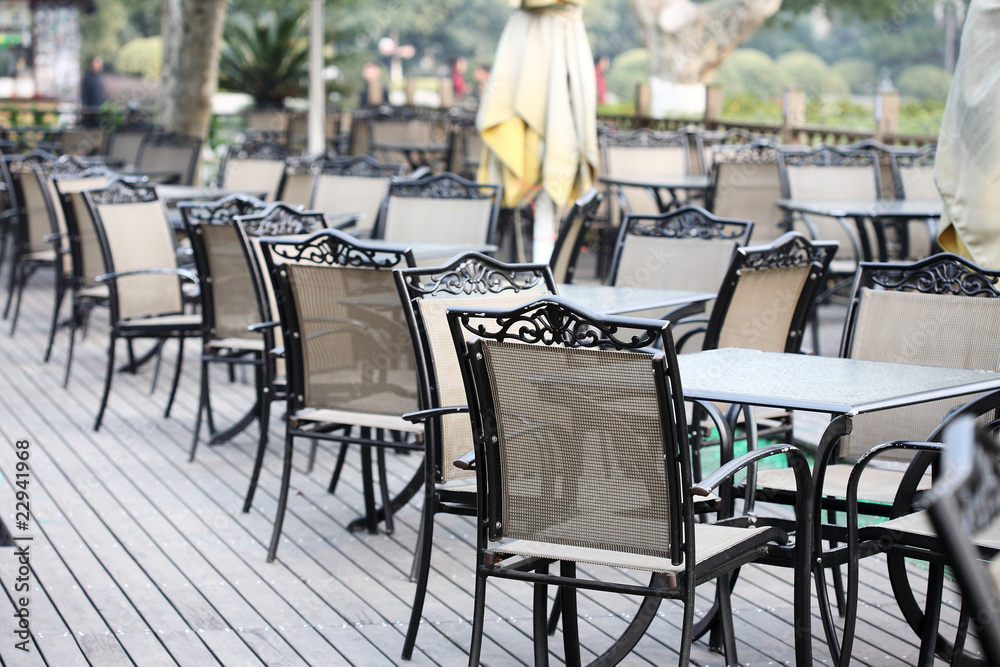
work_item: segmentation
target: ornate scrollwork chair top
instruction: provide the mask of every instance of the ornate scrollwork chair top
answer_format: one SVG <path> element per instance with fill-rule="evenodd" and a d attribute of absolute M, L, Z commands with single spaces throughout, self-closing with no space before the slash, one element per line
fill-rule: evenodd
<path fill-rule="evenodd" d="M 416 241 L 467 244 L 495 244 L 502 191 L 502 186 L 477 183 L 448 172 L 413 180 L 390 182 L 373 234 L 376 238 L 408 242 Z"/>
<path fill-rule="evenodd" d="M 304 239 L 265 237 L 259 240 L 276 295 L 284 337 L 288 376 L 285 462 L 277 516 L 269 552 L 269 561 L 276 555 L 289 489 L 294 438 L 302 436 L 361 446 L 368 530 L 377 530 L 369 450 L 376 446 L 386 529 L 392 531 L 391 505 L 384 464 L 384 446 L 415 448 L 420 445 L 383 438 L 380 431 L 419 432 L 423 429 L 404 420 L 402 415 L 418 409 L 417 373 L 411 342 L 391 269 L 414 266 L 413 254 L 406 248 L 366 243 L 336 230 L 325 229 Z M 329 433 L 329 426 L 355 426 L 361 435 Z"/>
<path fill-rule="evenodd" d="M 456 257 L 443 266 L 401 269 L 394 272 L 395 278 L 414 345 L 418 371 L 421 411 L 407 417 L 425 424 L 425 494 L 420 532 L 411 575 L 417 586 L 402 659 L 410 659 L 419 627 L 429 574 L 435 515 L 439 513 L 474 515 L 476 504 L 474 473 L 454 467 L 451 462 L 473 449 L 473 437 L 465 407 L 466 401 L 461 372 L 445 315 L 448 308 L 481 305 L 512 308 L 540 295 L 555 293 L 556 287 L 548 267 L 543 264 L 507 264 L 478 253 L 467 253 Z"/>
<path fill-rule="evenodd" d="M 565 650 L 569 664 L 579 664 L 575 593 L 578 588 L 651 596 L 645 603 L 655 610 L 659 598 L 681 600 L 687 607 L 678 649 L 681 666 L 689 662 L 695 585 L 717 579 L 727 663 L 737 664 L 728 599 L 731 569 L 756 559 L 787 540 L 784 531 L 695 522 L 692 497 L 708 493 L 750 462 L 780 452 L 790 454 L 806 494 L 810 484 L 804 457 L 795 447 L 778 445 L 746 454 L 697 486 L 692 482 L 681 380 L 668 323 L 649 320 L 601 317 L 557 297 L 541 297 L 514 309 L 448 309 L 449 326 L 462 365 L 475 442 L 475 461 L 478 489 L 476 591 L 469 665 L 479 664 L 488 576 L 496 576 L 561 586 Z M 795 555 L 797 656 L 809 660 L 808 550 L 799 547 Z M 577 562 L 653 572 L 649 587 L 575 575 Z M 535 592 L 535 655 L 546 653 L 545 597 Z M 623 658 L 645 630 L 641 624 L 606 653 L 612 662 Z M 799 514 L 797 544 L 809 544 L 808 514 Z M 559 575 L 547 574 L 551 561 L 560 561 Z M 663 347 L 655 356 L 641 350 L 659 344 Z"/>
<path fill-rule="evenodd" d="M 361 232 L 368 232 L 374 227 L 389 184 L 393 179 L 402 178 L 408 168 L 401 164 L 383 164 L 368 155 L 350 158 L 338 158 L 322 162 L 314 184 L 310 208 L 330 213 L 347 214 L 359 214 L 359 219 L 351 230 L 356 236 Z"/>
<path fill-rule="evenodd" d="M 259 403 L 264 385 L 262 368 L 267 350 L 262 334 L 250 332 L 249 327 L 260 322 L 260 314 L 255 287 L 255 279 L 243 248 L 243 241 L 234 222 L 236 217 L 261 212 L 267 205 L 261 200 L 243 195 L 230 195 L 219 200 L 207 202 L 184 202 L 178 205 L 192 249 L 201 285 L 200 294 L 203 330 L 202 341 L 200 393 L 190 456 L 192 460 L 200 433 L 202 415 L 207 409 L 210 434 L 214 443 L 224 442 L 236 432 L 227 432 L 217 439 L 210 407 L 209 382 L 209 363 L 253 364 Z M 241 427 L 259 415 L 258 407 L 248 413 L 249 420 L 241 420 Z"/>
<path fill-rule="evenodd" d="M 277 199 L 288 204 L 306 207 L 310 205 L 316 179 L 322 162 L 328 159 L 326 153 L 317 153 L 306 155 L 286 158 L 284 173 Z"/>
<path fill-rule="evenodd" d="M 115 348 L 118 338 L 179 339 L 179 348 L 176 368 L 165 416 L 169 416 L 181 372 L 184 338 L 202 335 L 201 315 L 185 314 L 181 279 L 199 283 L 195 274 L 177 267 L 175 236 L 165 208 L 152 186 L 116 180 L 103 189 L 86 191 L 84 195 L 95 224 L 107 273 L 96 278 L 98 283 L 106 283 L 109 288 L 110 318 L 111 327 L 107 370 L 103 395 L 94 428 L 99 430 L 107 402 L 114 373 Z"/>
<path fill-rule="evenodd" d="M 264 192 L 264 201 L 274 201 L 280 189 L 285 171 L 285 160 L 288 156 L 288 149 L 276 134 L 260 132 L 251 135 L 243 142 L 229 147 L 220 166 L 218 183 L 220 187 L 243 192 Z"/>

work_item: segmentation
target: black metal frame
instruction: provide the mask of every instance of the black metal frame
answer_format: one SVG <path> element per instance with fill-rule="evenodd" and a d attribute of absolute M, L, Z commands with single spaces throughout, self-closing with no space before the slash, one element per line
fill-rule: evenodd
<path fill-rule="evenodd" d="M 516 293 L 543 285 L 554 295 L 556 286 L 548 266 L 544 264 L 508 264 L 479 253 L 464 253 L 440 267 L 399 269 L 394 271 L 394 278 L 399 292 L 414 348 L 417 363 L 420 412 L 405 417 L 425 424 L 425 455 L 423 469 L 424 499 L 417 545 L 410 577 L 417 585 L 402 655 L 403 660 L 411 659 L 420 622 L 429 576 L 435 516 L 440 513 L 474 516 L 476 512 L 475 493 L 463 490 L 451 490 L 438 486 L 443 480 L 443 467 L 453 463 L 443 460 L 440 426 L 440 417 L 446 414 L 467 411 L 464 406 L 444 406 L 440 403 L 432 354 L 426 339 L 422 316 L 417 304 L 426 298 Z"/>
<path fill-rule="evenodd" d="M 259 417 L 260 437 L 243 509 L 244 514 L 250 511 L 268 442 L 271 405 L 273 401 L 286 399 L 286 384 L 277 381 L 274 359 L 284 353 L 275 349 L 274 327 L 280 324 L 277 320 L 279 313 L 272 313 L 265 281 L 271 281 L 266 266 L 261 266 L 250 239 L 278 235 L 293 235 L 312 234 L 329 226 L 325 215 L 318 211 L 303 211 L 282 202 L 275 202 L 258 214 L 235 217 L 232 223 L 241 239 L 245 258 L 250 268 L 260 316 L 260 324 L 254 327 L 264 338 L 264 363 Z"/>
<path fill-rule="evenodd" d="M 765 138 L 759 138 L 744 144 L 720 144 L 713 147 L 713 160 L 709 170 L 710 186 L 706 195 L 706 208 L 713 212 L 715 208 L 715 201 L 719 178 L 720 164 L 745 164 L 749 165 L 766 164 L 778 164 L 778 149 L 775 141 Z"/>
<path fill-rule="evenodd" d="M 626 238 L 630 235 L 666 238 L 695 238 L 708 241 L 715 240 L 736 240 L 738 246 L 744 246 L 748 244 L 754 225 L 753 221 L 721 218 L 715 216 L 703 208 L 695 206 L 686 206 L 666 213 L 650 215 L 627 215 L 620 228 L 610 270 L 610 283 L 615 284 Z"/>
<path fill-rule="evenodd" d="M 94 424 L 94 432 L 100 429 L 110 393 L 114 372 L 115 350 L 118 337 L 129 341 L 128 354 L 132 356 L 131 340 L 145 338 L 157 339 L 159 343 L 170 338 L 177 338 L 179 344 L 175 371 L 164 416 L 169 418 L 182 370 L 184 340 L 188 337 L 198 337 L 202 335 L 202 324 L 166 324 L 159 326 L 134 326 L 120 319 L 117 278 L 143 273 L 176 275 L 178 279 L 198 283 L 198 277 L 191 272 L 178 268 L 151 268 L 123 273 L 117 273 L 114 266 L 114 259 L 98 208 L 102 204 L 122 204 L 142 202 L 163 202 L 158 198 L 155 188 L 149 185 L 131 183 L 121 180 L 114 180 L 105 189 L 86 191 L 84 196 L 93 218 L 107 273 L 97 278 L 98 282 L 106 282 L 109 288 L 110 324 L 110 337 L 107 368 L 102 398 Z M 169 220 L 164 207 L 163 220 Z M 130 365 L 133 369 L 136 365 L 133 360 Z"/>
<path fill-rule="evenodd" d="M 189 459 L 193 461 L 198 443 L 203 413 L 207 419 L 211 445 L 221 444 L 232 438 L 259 417 L 265 384 L 263 367 L 268 349 L 266 343 L 262 352 L 244 349 L 216 350 L 209 345 L 217 337 L 215 313 L 215 282 L 212 277 L 211 264 L 201 228 L 208 226 L 227 227 L 242 246 L 242 240 L 233 222 L 236 217 L 258 213 L 267 207 L 264 201 L 244 195 L 231 195 L 218 200 L 207 202 L 183 202 L 178 205 L 187 235 L 190 240 L 200 285 L 200 298 L 202 318 L 202 346 L 200 370 L 200 389 Z M 215 429 L 210 400 L 209 363 L 225 363 L 232 369 L 233 365 L 250 365 L 254 367 L 257 401 L 247 414 L 233 425 L 218 434 Z M 252 266 L 247 266 L 247 277 L 253 280 Z"/>
<path fill-rule="evenodd" d="M 283 260 L 312 263 L 317 266 L 347 266 L 363 270 L 391 270 L 400 266 L 413 267 L 415 263 L 412 252 L 404 246 L 394 248 L 383 245 L 371 245 L 334 229 L 325 229 L 303 240 L 263 236 L 260 241 L 270 277 L 274 286 L 285 340 L 285 354 L 288 371 L 287 404 L 288 415 L 285 440 L 284 461 L 278 508 L 268 555 L 269 562 L 275 559 L 288 499 L 294 450 L 294 437 L 304 437 L 338 442 L 343 445 L 356 444 L 362 447 L 362 471 L 366 510 L 366 525 L 371 534 L 377 531 L 370 448 L 377 447 L 384 517 L 387 532 L 392 532 L 392 503 L 389 497 L 384 464 L 385 447 L 420 449 L 422 445 L 391 440 L 371 439 L 369 428 L 360 428 L 360 437 L 350 435 L 349 431 L 342 435 L 330 433 L 328 428 L 301 429 L 294 415 L 304 407 L 305 391 L 304 360 L 295 301 Z M 335 474 L 339 473 L 341 454 Z M 329 427 L 350 426 L 338 424 Z"/>
<path fill-rule="evenodd" d="M 624 132 L 612 131 L 600 132 L 598 137 L 602 164 L 609 165 L 608 147 L 625 148 L 682 148 L 684 156 L 685 174 L 702 173 L 691 168 L 692 153 L 696 153 L 699 164 L 702 159 L 703 149 L 701 133 L 692 126 L 672 131 L 661 131 L 644 128 Z M 619 211 L 619 219 L 622 220 L 630 214 L 630 207 L 620 186 L 608 186 L 613 188 Z M 662 204 L 656 187 L 646 187 L 650 195 L 660 206 L 660 210 L 679 205 L 676 198 L 666 204 Z"/>
<path fill-rule="evenodd" d="M 547 654 L 545 587 L 550 584 L 560 587 L 567 664 L 580 664 L 575 599 L 576 589 L 603 590 L 646 597 L 630 628 L 598 661 L 614 664 L 625 656 L 642 636 L 662 598 L 685 601 L 679 664 L 688 664 L 693 633 L 694 586 L 716 579 L 727 659 L 736 660 L 728 593 L 733 569 L 755 560 L 795 561 L 796 664 L 811 664 L 811 636 L 809 628 L 810 595 L 808 587 L 811 530 L 809 500 L 797 509 L 796 547 L 760 544 L 745 547 L 737 554 L 721 554 L 695 569 L 693 495 L 703 495 L 728 481 L 734 473 L 758 460 L 779 453 L 789 454 L 798 482 L 806 492 L 812 487 L 805 458 L 795 447 L 779 445 L 751 452 L 729 463 L 696 487 L 692 482 L 681 385 L 673 343 L 668 323 L 628 318 L 607 318 L 588 312 L 559 297 L 542 297 L 516 309 L 452 309 L 448 314 L 453 340 L 461 361 L 475 438 L 475 467 L 477 475 L 477 535 L 476 596 L 469 664 L 478 665 L 481 652 L 487 578 L 493 576 L 535 583 L 534 635 L 536 659 Z M 576 577 L 574 562 L 560 562 L 560 575 L 547 574 L 551 561 L 534 558 L 516 559 L 508 566 L 489 551 L 489 542 L 503 537 L 501 475 L 497 439 L 504 436 L 496 428 L 494 397 L 481 347 L 483 339 L 576 347 L 640 350 L 661 342 L 663 348 L 650 360 L 660 404 L 660 420 L 664 442 L 673 538 L 668 546 L 674 563 L 688 563 L 683 576 L 654 574 L 648 587 Z M 783 541 L 784 531 L 767 529 L 765 540 Z"/>
<path fill-rule="evenodd" d="M 564 246 L 568 243 L 573 244 L 567 263 L 565 275 L 559 277 L 558 282 L 565 283 L 573 283 L 577 263 L 581 249 L 584 244 L 585 237 L 596 217 L 600 207 L 604 200 L 604 196 L 595 188 L 591 188 L 581 197 L 575 201 L 561 223 L 549 263 L 550 268 L 555 271 Z"/>
<path fill-rule="evenodd" d="M 373 238 L 384 238 L 386 220 L 390 199 L 394 197 L 436 199 L 492 199 L 492 210 L 483 243 L 496 244 L 497 226 L 503 192 L 502 185 L 479 183 L 465 179 L 456 174 L 445 172 L 417 179 L 396 181 L 389 184 L 373 233 Z"/>
<path fill-rule="evenodd" d="M 368 155 L 363 156 L 326 159 L 320 162 L 314 183 L 310 202 L 315 205 L 321 182 L 320 177 L 324 175 L 335 176 L 391 179 L 406 177 L 407 165 L 383 163 Z M 378 224 L 378 219 L 372 221 L 372 227 Z"/>
<path fill-rule="evenodd" d="M 271 160 L 283 162 L 289 157 L 289 149 L 276 133 L 260 131 L 252 133 L 241 143 L 230 146 L 223 157 L 220 165 L 217 184 L 220 188 L 224 186 L 225 177 L 230 160 Z M 284 175 L 284 171 L 275 191 L 275 193 L 280 193 L 283 185 Z"/>
<path fill-rule="evenodd" d="M 141 172 L 144 168 L 143 161 L 147 148 L 151 147 L 155 148 L 164 147 L 187 149 L 191 150 L 191 156 L 186 170 L 180 174 L 177 180 L 170 178 L 160 181 L 164 183 L 171 182 L 186 184 L 194 183 L 195 170 L 200 156 L 200 149 L 203 142 L 200 137 L 185 135 L 173 132 L 153 132 L 146 135 L 140 145 L 136 158 L 136 169 Z M 155 170 L 155 165 L 150 166 Z"/>

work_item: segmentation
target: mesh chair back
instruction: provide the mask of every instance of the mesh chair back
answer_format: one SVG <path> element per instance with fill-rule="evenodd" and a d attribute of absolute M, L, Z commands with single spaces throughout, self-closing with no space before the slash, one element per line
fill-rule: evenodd
<path fill-rule="evenodd" d="M 603 197 L 596 188 L 592 188 L 573 204 L 570 210 L 562 221 L 550 261 L 550 266 L 557 283 L 572 283 L 579 254 L 585 237 L 603 201 Z"/>
<path fill-rule="evenodd" d="M 51 245 L 43 239 L 54 231 L 49 215 L 49 211 L 42 185 L 36 175 L 36 168 L 48 170 L 57 161 L 54 155 L 40 151 L 34 151 L 22 158 L 14 159 L 5 159 L 8 168 L 13 190 L 13 199 L 16 203 L 18 212 L 18 237 L 21 248 L 28 252 L 39 252 L 51 249 Z"/>
<path fill-rule="evenodd" d="M 84 193 L 92 212 L 107 269 L 111 273 L 123 273 L 146 269 L 177 269 L 174 233 L 162 202 L 158 198 L 154 188 L 115 181 L 102 190 L 88 191 Z M 181 286 L 176 274 L 140 274 L 117 278 L 111 284 L 113 317 L 118 320 L 126 320 L 181 313 L 183 309 Z"/>
<path fill-rule="evenodd" d="M 669 213 L 653 216 L 628 216 L 621 227 L 612 268 L 612 284 L 625 287 L 640 287 L 717 292 L 737 247 L 746 245 L 754 224 L 749 221 L 720 219 L 697 207 L 685 207 Z"/>
<path fill-rule="evenodd" d="M 682 400 L 672 341 L 665 325 L 643 320 L 600 320 L 555 297 L 545 297 L 510 311 L 450 311 L 449 320 L 458 350 L 463 351 L 462 335 L 479 334 L 466 356 L 474 379 L 466 383 L 478 432 L 485 436 L 477 444 L 476 461 L 486 482 L 486 502 L 490 539 L 518 539 L 670 558 L 677 563 L 680 553 L 680 476 L 690 477 Z M 647 342 L 663 339 L 664 353 L 655 358 L 631 350 L 642 340 Z M 625 323 L 633 323 L 636 340 L 624 336 Z M 620 349 L 596 349 L 603 344 Z"/>
<path fill-rule="evenodd" d="M 315 186 L 315 182 L 323 155 L 311 155 L 298 158 L 288 158 L 285 162 L 285 169 L 280 192 L 278 196 L 279 200 L 288 204 L 306 207 L 310 205 Z"/>
<path fill-rule="evenodd" d="M 478 184 L 451 173 L 444 173 L 417 180 L 392 182 L 389 186 L 374 233 L 376 237 L 394 241 L 412 242 L 416 241 L 467 244 L 493 244 L 495 240 L 502 186 Z"/>
<path fill-rule="evenodd" d="M 476 252 L 458 257 L 444 267 L 407 269 L 397 272 L 396 282 L 405 306 L 404 310 L 414 338 L 421 345 L 418 357 L 422 378 L 426 378 L 421 394 L 423 408 L 462 405 L 466 403 L 461 371 L 449 330 L 446 315 L 447 308 L 514 308 L 537 296 L 555 293 L 555 285 L 545 265 L 531 264 L 504 264 Z M 428 428 L 428 440 L 435 446 L 436 470 L 439 482 L 470 476 L 474 474 L 451 466 L 452 461 L 472 449 L 472 433 L 468 416 L 463 414 L 441 416 L 439 431 Z"/>
<path fill-rule="evenodd" d="M 110 159 L 120 161 L 125 165 L 137 165 L 139 152 L 148 133 L 146 132 L 115 132 L 109 135 L 107 153 Z"/>
<path fill-rule="evenodd" d="M 801 345 L 802 335 L 816 289 L 821 283 L 836 251 L 836 244 L 831 242 L 813 244 L 799 234 L 792 232 L 783 236 L 770 245 L 737 249 L 713 309 L 702 349 L 734 347 L 777 352 L 798 352 Z"/>
<path fill-rule="evenodd" d="M 375 224 L 390 181 L 405 174 L 406 165 L 392 165 L 380 163 L 367 156 L 325 161 L 316 179 L 310 208 L 330 213 L 343 214 L 361 214 L 353 231 L 371 229 Z"/>
<path fill-rule="evenodd" d="M 136 165 L 139 170 L 149 170 L 159 172 L 175 172 L 179 175 L 179 184 L 193 184 L 202 140 L 198 137 L 188 136 L 171 133 L 155 133 L 146 136 L 141 145 L 136 160 Z"/>
<path fill-rule="evenodd" d="M 643 129 L 628 133 L 609 133 L 601 136 L 602 157 L 605 174 L 617 176 L 681 176 L 690 173 L 688 165 L 689 158 L 688 137 L 683 134 L 656 132 Z M 618 191 L 627 211 L 636 214 L 659 214 L 659 208 L 653 198 L 645 188 L 619 187 Z"/>
<path fill-rule="evenodd" d="M 285 168 L 285 160 L 288 156 L 288 148 L 273 133 L 259 133 L 252 136 L 242 143 L 230 147 L 225 156 L 220 171 L 219 183 L 221 187 L 242 192 L 264 192 L 266 201 L 274 201 L 280 188 Z"/>
<path fill-rule="evenodd" d="M 269 272 L 279 297 L 289 372 L 290 400 L 294 410 L 317 409 L 396 416 L 415 410 L 418 406 L 416 372 L 411 341 L 391 271 L 398 266 L 413 266 L 412 254 L 406 251 L 375 250 L 335 230 L 324 230 L 304 240 L 262 239 L 261 243 Z"/>
<path fill-rule="evenodd" d="M 54 232 L 58 230 L 63 240 L 62 247 L 70 251 L 63 255 L 63 268 L 66 273 L 73 272 L 78 278 L 82 276 L 81 267 L 74 268 L 74 263 L 80 263 L 79 248 L 75 248 L 79 234 L 79 226 L 75 224 L 72 228 L 59 192 L 79 194 L 86 190 L 106 187 L 109 179 L 108 172 L 100 167 L 77 172 L 70 171 L 53 171 L 46 177 L 41 170 L 36 169 L 36 177 L 45 196 L 50 218 L 55 224 Z M 99 256 L 99 245 L 95 249 Z"/>
<path fill-rule="evenodd" d="M 850 358 L 943 367 L 999 371 L 1000 365 L 1000 303 L 1000 293 L 995 286 L 1000 273 L 982 269 L 954 255 L 938 255 L 909 265 L 862 264 L 857 278 L 841 354 Z M 937 427 L 949 410 L 968 401 L 970 397 L 921 404 L 911 407 L 859 415 L 855 421 L 854 432 L 841 443 L 841 456 L 854 459 L 876 444 L 890 440 L 923 440 Z"/>
<path fill-rule="evenodd" d="M 61 153 L 65 155 L 90 155 L 101 152 L 106 140 L 105 133 L 101 128 L 76 127 L 62 130 L 59 136 L 59 144 Z"/>
<path fill-rule="evenodd" d="M 104 262 L 100 242 L 90 209 L 83 194 L 85 191 L 101 189 L 107 186 L 110 180 L 110 175 L 99 173 L 91 176 L 73 175 L 53 177 L 53 183 L 69 234 L 75 273 L 81 287 L 92 287 L 97 285 L 96 277 L 107 272 Z"/>
<path fill-rule="evenodd" d="M 196 203 L 183 203 L 179 205 L 191 243 L 201 282 L 204 326 L 213 338 L 224 339 L 234 338 L 239 339 L 260 338 L 248 331 L 247 327 L 260 321 L 261 316 L 255 288 L 255 278 L 251 270 L 240 233 L 233 223 L 235 216 L 256 214 L 265 208 L 265 202 L 253 198 L 236 195 L 212 202 Z"/>
<path fill-rule="evenodd" d="M 741 146 L 719 146 L 712 152 L 712 181 L 710 209 L 716 216 L 754 220 L 754 229 L 751 241 L 759 245 L 767 244 L 778 238 L 784 232 L 783 223 L 785 216 L 775 203 L 781 196 L 781 184 L 778 165 L 777 150 L 770 140 L 760 140 Z"/>
<path fill-rule="evenodd" d="M 938 191 L 934 176 L 934 164 L 936 156 L 936 144 L 931 144 L 917 151 L 909 152 L 895 152 L 891 155 L 892 169 L 897 198 L 924 199 L 934 199 L 938 197 Z"/>

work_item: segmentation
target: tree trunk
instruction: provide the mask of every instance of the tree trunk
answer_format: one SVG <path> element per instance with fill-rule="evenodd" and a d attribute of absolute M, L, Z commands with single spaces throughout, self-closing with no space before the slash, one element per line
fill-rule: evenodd
<path fill-rule="evenodd" d="M 227 0 L 164 0 L 161 20 L 163 44 L 163 62 L 159 124 L 169 131 L 206 138 L 211 116 L 211 98 L 217 89 L 219 53 Z"/>
<path fill-rule="evenodd" d="M 734 50 L 753 35 L 781 7 L 781 0 L 714 0 L 697 4 L 687 0 L 629 0 L 649 52 L 651 77 L 674 83 L 710 83 L 718 67 Z"/>

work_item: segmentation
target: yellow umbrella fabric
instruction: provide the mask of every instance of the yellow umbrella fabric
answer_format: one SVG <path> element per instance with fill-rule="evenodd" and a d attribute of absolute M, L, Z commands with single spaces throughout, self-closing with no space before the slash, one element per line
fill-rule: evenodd
<path fill-rule="evenodd" d="M 959 59 L 949 93 L 939 138 L 935 168 L 935 176 L 944 204 L 939 242 L 943 249 L 965 255 L 981 266 L 1000 270 L 1000 48 L 996 39 L 1000 31 L 1000 0 L 973 0 L 970 5 L 963 32 Z"/>
<path fill-rule="evenodd" d="M 521 5 L 510 18 L 500 39 L 489 81 L 475 122 L 485 146 L 478 176 L 480 182 L 503 183 L 505 206 L 511 207 L 542 188 L 558 206 L 566 206 L 593 185 L 599 158 L 596 128 L 596 88 L 593 59 L 582 19 L 583 0 L 522 0 Z"/>

